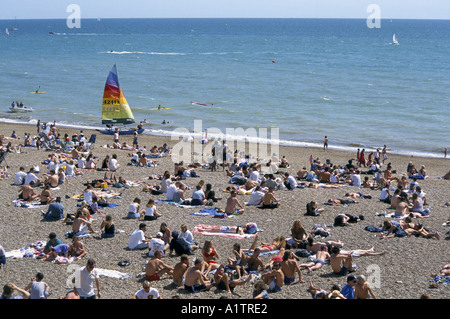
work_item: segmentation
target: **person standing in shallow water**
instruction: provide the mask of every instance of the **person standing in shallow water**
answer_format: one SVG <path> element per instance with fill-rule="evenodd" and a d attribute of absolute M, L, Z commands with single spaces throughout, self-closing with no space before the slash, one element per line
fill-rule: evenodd
<path fill-rule="evenodd" d="M 328 150 L 328 140 L 327 136 L 325 136 L 324 141 L 324 148 L 323 146 L 324 150 L 324 151 Z"/>

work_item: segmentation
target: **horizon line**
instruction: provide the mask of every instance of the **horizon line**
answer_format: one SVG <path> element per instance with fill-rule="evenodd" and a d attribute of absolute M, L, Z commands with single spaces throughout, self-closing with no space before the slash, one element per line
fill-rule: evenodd
<path fill-rule="evenodd" d="M 367 20 L 367 17 L 88 17 L 80 19 L 84 20 L 113 19 L 323 19 L 356 20 Z M 0 18 L 0 21 L 5 21 L 12 20 L 16 21 L 35 20 L 67 20 L 67 17 L 62 18 L 18 18 Z M 432 20 L 445 21 L 450 20 L 450 18 L 393 18 L 381 18 L 381 20 Z"/>

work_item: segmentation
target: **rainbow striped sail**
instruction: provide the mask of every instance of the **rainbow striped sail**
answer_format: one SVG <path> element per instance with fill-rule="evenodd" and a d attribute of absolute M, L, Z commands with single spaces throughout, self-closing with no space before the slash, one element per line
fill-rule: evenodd
<path fill-rule="evenodd" d="M 107 78 L 104 91 L 102 106 L 102 124 L 114 124 L 118 123 L 125 124 L 130 124 L 135 122 L 134 117 L 119 84 L 117 68 L 115 63 Z"/>

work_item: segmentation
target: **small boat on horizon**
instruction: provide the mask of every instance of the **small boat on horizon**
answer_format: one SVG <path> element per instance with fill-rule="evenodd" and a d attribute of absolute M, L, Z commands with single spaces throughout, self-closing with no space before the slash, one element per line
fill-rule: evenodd
<path fill-rule="evenodd" d="M 395 32 L 393 35 L 393 43 L 391 44 L 395 45 L 399 45 L 399 43 L 397 39 Z"/>

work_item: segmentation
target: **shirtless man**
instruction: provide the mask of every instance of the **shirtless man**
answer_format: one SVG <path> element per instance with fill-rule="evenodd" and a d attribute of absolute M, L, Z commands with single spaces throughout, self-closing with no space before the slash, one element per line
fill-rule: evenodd
<path fill-rule="evenodd" d="M 308 169 L 307 171 L 306 167 L 304 167 L 298 171 L 297 174 L 298 179 L 303 180 L 301 179 L 306 179 L 306 178 L 308 174 Z"/>
<path fill-rule="evenodd" d="M 320 182 L 323 183 L 331 183 L 331 173 L 329 171 L 329 167 L 326 167 L 324 171 L 320 172 L 318 176 Z"/>
<path fill-rule="evenodd" d="M 259 258 L 260 252 L 261 254 L 260 248 L 256 247 L 253 252 L 253 254 L 246 258 L 245 271 L 248 273 L 262 271 L 264 270 L 264 262 Z"/>
<path fill-rule="evenodd" d="M 374 299 L 376 299 L 376 297 L 372 289 L 366 281 L 366 279 L 364 275 L 361 275 L 357 276 L 357 281 L 355 287 L 355 299 L 368 299 L 369 295 Z"/>
<path fill-rule="evenodd" d="M 281 269 L 284 275 L 284 284 L 288 285 L 294 282 L 295 280 L 295 273 L 297 272 L 299 276 L 299 282 L 303 283 L 305 282 L 302 278 L 302 276 L 300 268 L 298 264 L 295 259 L 294 254 L 293 252 L 289 250 L 290 251 L 285 251 L 283 255 L 283 260 L 281 263 Z"/>
<path fill-rule="evenodd" d="M 212 286 L 211 282 L 205 278 L 201 271 L 204 262 L 200 258 L 196 258 L 194 262 L 194 266 L 188 269 L 185 276 L 185 280 L 184 285 L 185 289 L 189 292 L 198 292 L 202 291 L 209 290 Z"/>
<path fill-rule="evenodd" d="M 270 271 L 265 273 L 261 276 L 261 278 L 264 282 L 264 283 L 269 285 L 269 290 L 272 292 L 276 292 L 281 291 L 284 283 L 284 279 L 285 275 L 281 269 L 281 264 L 277 259 L 275 262 L 274 260 L 272 267 L 274 268 Z"/>
<path fill-rule="evenodd" d="M 25 201 L 32 201 L 40 195 L 36 193 L 35 193 L 34 189 L 31 187 L 34 186 L 34 182 L 30 182 L 30 184 L 28 185 L 23 185 L 19 190 L 19 199 L 23 199 Z"/>
<path fill-rule="evenodd" d="M 92 233 L 96 234 L 97 232 L 92 228 L 92 224 L 89 220 L 85 219 L 87 218 L 86 215 L 83 211 L 78 211 L 72 224 L 72 231 L 75 235 L 79 234 L 79 235 L 83 234 L 88 230 Z"/>
<path fill-rule="evenodd" d="M 231 191 L 231 195 L 227 200 L 226 208 L 225 211 L 226 215 L 231 215 L 236 214 L 240 215 L 244 213 L 244 208 L 241 204 L 237 198 L 237 194 L 235 191 Z M 240 207 L 238 208 L 240 209 L 236 209 L 236 206 Z"/>
<path fill-rule="evenodd" d="M 330 255 L 326 246 L 322 246 L 320 252 L 319 250 L 316 254 L 316 259 L 315 259 L 311 262 L 298 265 L 301 269 L 303 267 L 307 268 L 309 273 L 315 270 L 322 268 L 323 265 L 330 259 Z"/>
<path fill-rule="evenodd" d="M 180 262 L 175 265 L 173 269 L 173 283 L 177 285 L 177 288 L 182 288 L 182 284 L 183 285 L 186 272 L 189 268 L 189 260 L 188 256 L 184 254 L 185 255 L 181 255 L 180 260 Z"/>
<path fill-rule="evenodd" d="M 328 248 L 328 246 L 337 247 L 341 248 L 344 244 L 343 243 L 339 241 L 315 242 L 312 236 L 311 237 L 310 235 L 304 245 L 303 243 L 300 248 L 306 249 L 308 251 L 316 253 L 322 250 L 322 246 Z"/>
<path fill-rule="evenodd" d="M 154 253 L 154 257 L 150 260 L 148 262 L 146 266 L 145 273 L 145 278 L 150 281 L 155 280 L 160 280 L 161 278 L 164 274 L 173 275 L 173 267 L 170 266 L 164 263 L 161 259 L 163 254 L 161 250 L 156 250 Z"/>
<path fill-rule="evenodd" d="M 275 208 L 280 206 L 280 202 L 275 198 L 273 188 L 269 188 L 268 192 L 265 194 L 262 200 L 262 208 Z"/>
<path fill-rule="evenodd" d="M 332 253 L 330 256 L 330 264 L 334 273 L 340 275 L 347 275 L 347 271 L 352 272 L 353 270 L 352 262 L 353 262 L 352 252 L 350 250 L 350 252 L 346 254 L 342 254 L 339 247 L 333 247 L 332 249 Z"/>

